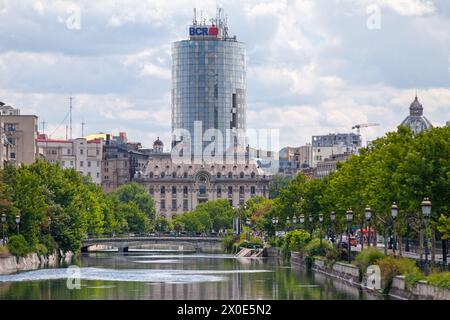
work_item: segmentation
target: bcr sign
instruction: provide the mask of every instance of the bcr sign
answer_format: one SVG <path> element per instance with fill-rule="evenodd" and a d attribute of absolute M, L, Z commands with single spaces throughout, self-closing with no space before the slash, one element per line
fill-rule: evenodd
<path fill-rule="evenodd" d="M 218 34 L 218 29 L 216 26 L 212 26 L 208 27 L 206 26 L 202 26 L 204 27 L 189 27 L 189 35 L 192 36 L 209 36 L 207 35 L 213 36 L 217 36 Z"/>

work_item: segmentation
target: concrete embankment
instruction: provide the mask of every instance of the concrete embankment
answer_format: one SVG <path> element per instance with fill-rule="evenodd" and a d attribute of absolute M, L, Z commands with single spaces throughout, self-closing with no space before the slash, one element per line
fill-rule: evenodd
<path fill-rule="evenodd" d="M 361 282 L 360 279 L 359 268 L 351 264 L 340 262 L 336 262 L 329 266 L 326 265 L 325 260 L 319 257 L 312 259 L 309 267 L 306 262 L 298 252 L 291 252 L 291 256 L 290 261 L 292 266 L 307 267 L 311 268 L 315 272 L 320 273 L 333 278 L 341 280 L 353 286 L 358 287 L 373 294 L 381 294 L 381 291 L 370 287 L 366 284 L 367 280 L 364 276 Z M 421 281 L 410 287 L 408 287 L 404 276 L 396 276 L 393 280 L 388 295 L 393 298 L 400 299 L 438 300 L 450 300 L 450 290 L 434 286 L 425 281 Z"/>
<path fill-rule="evenodd" d="M 23 257 L 17 257 L 12 255 L 8 255 L 0 256 L 0 274 L 9 274 L 24 271 L 37 269 L 43 267 L 52 267 L 57 266 L 62 263 L 70 263 L 74 254 L 71 252 L 61 253 L 63 252 L 55 252 L 54 254 L 46 255 L 39 255 L 35 253 L 31 253 Z"/>

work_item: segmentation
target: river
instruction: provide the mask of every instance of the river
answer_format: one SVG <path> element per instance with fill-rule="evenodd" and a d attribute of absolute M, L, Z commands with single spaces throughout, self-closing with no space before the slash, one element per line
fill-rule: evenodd
<path fill-rule="evenodd" d="M 0 299 L 43 299 L 154 299 L 187 300 L 191 299 L 210 300 L 222 299 L 226 300 L 239 299 L 294 299 L 298 300 L 337 299 L 383 299 L 387 297 L 374 296 L 342 282 L 313 272 L 295 268 L 274 259 L 263 259 L 235 258 L 231 255 L 217 254 L 189 254 L 134 252 L 124 253 L 110 252 L 108 253 L 90 253 L 82 254 L 76 263 L 79 267 L 75 266 L 34 270 L 10 275 L 0 275 Z"/>

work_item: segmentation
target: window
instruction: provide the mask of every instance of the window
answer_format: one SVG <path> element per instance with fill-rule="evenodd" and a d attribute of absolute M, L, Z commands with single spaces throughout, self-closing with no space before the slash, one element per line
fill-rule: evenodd
<path fill-rule="evenodd" d="M 100 165 L 100 161 L 97 161 L 97 167 L 101 166 Z"/>
<path fill-rule="evenodd" d="M 188 188 L 189 187 L 185 186 L 183 188 L 183 193 L 186 198 L 188 194 Z"/>
<path fill-rule="evenodd" d="M 221 178 L 221 172 L 218 172 L 217 174 L 217 178 Z"/>
<path fill-rule="evenodd" d="M 243 179 L 244 177 L 244 172 L 240 172 L 240 178 Z"/>
<path fill-rule="evenodd" d="M 228 174 L 228 178 L 231 179 L 232 177 L 232 172 L 229 172 Z"/>
<path fill-rule="evenodd" d="M 10 154 L 10 158 L 12 159 L 16 159 L 16 153 L 15 152 L 11 152 Z"/>
<path fill-rule="evenodd" d="M 73 167 L 74 163 L 73 161 L 70 161 L 70 166 Z"/>
<path fill-rule="evenodd" d="M 154 193 L 154 187 L 150 187 L 149 191 L 150 195 L 152 195 L 153 197 Z"/>
<path fill-rule="evenodd" d="M 160 190 L 160 193 L 163 195 L 165 195 L 165 186 L 162 186 Z"/>
<path fill-rule="evenodd" d="M 232 195 L 233 193 L 233 187 L 232 186 L 228 186 L 228 195 Z"/>
<path fill-rule="evenodd" d="M 65 161 L 61 161 L 61 164 L 64 168 L 65 165 Z"/>
<path fill-rule="evenodd" d="M 251 178 L 254 179 L 256 175 L 255 176 L 255 172 L 252 172 L 251 174 Z"/>
<path fill-rule="evenodd" d="M 172 174 L 172 178 L 176 178 L 176 172 L 173 172 Z"/>
<path fill-rule="evenodd" d="M 88 161 L 87 164 L 88 167 L 91 167 L 91 161 Z"/>
<path fill-rule="evenodd" d="M 80 161 L 80 167 L 83 167 L 84 166 L 84 162 L 82 161 Z"/>
<path fill-rule="evenodd" d="M 67 155 L 71 155 L 71 149 L 67 149 Z"/>
<path fill-rule="evenodd" d="M 83 155 L 84 154 L 84 150 L 82 149 L 80 149 L 80 155 Z"/>
<path fill-rule="evenodd" d="M 164 199 L 160 201 L 160 209 L 164 210 L 165 208 L 165 200 Z"/>
<path fill-rule="evenodd" d="M 161 172 L 160 176 L 162 177 L 160 178 L 164 178 L 165 176 L 165 172 Z"/>
<path fill-rule="evenodd" d="M 188 177 L 188 173 L 186 172 L 184 172 L 183 177 L 186 178 Z"/>
<path fill-rule="evenodd" d="M 231 199 L 229 199 L 229 203 L 232 207 L 233 205 L 233 200 Z"/>
<path fill-rule="evenodd" d="M 153 176 L 153 172 L 150 172 L 149 175 L 150 178 L 153 178 L 154 174 Z"/>
<path fill-rule="evenodd" d="M 88 172 L 88 176 L 91 177 L 91 172 Z"/>
<path fill-rule="evenodd" d="M 183 211 L 187 211 L 188 209 L 188 201 L 189 200 L 185 199 L 183 201 Z"/>
<path fill-rule="evenodd" d="M 172 210 L 176 211 L 177 209 L 177 200 L 176 199 L 172 199 Z"/>
<path fill-rule="evenodd" d="M 176 186 L 172 186 L 172 194 L 175 195 L 176 195 L 177 191 Z"/>
<path fill-rule="evenodd" d="M 217 197 L 221 197 L 222 196 L 222 192 L 221 187 L 217 187 Z"/>
<path fill-rule="evenodd" d="M 17 129 L 17 124 L 13 123 L 6 123 L 5 126 L 5 130 L 8 131 L 16 131 Z"/>
<path fill-rule="evenodd" d="M 243 195 L 245 190 L 244 187 L 245 186 L 240 186 L 239 189 L 239 194 L 242 195 Z"/>
<path fill-rule="evenodd" d="M 98 149 L 96 149 L 96 155 L 98 156 L 100 152 L 100 150 Z"/>
<path fill-rule="evenodd" d="M 206 185 L 200 185 L 199 188 L 199 194 L 202 195 L 206 195 Z"/>
<path fill-rule="evenodd" d="M 255 186 L 251 186 L 251 194 L 254 195 L 256 194 L 256 187 Z"/>
<path fill-rule="evenodd" d="M 98 178 L 100 177 L 100 173 L 98 171 L 96 174 L 97 179 Z"/>

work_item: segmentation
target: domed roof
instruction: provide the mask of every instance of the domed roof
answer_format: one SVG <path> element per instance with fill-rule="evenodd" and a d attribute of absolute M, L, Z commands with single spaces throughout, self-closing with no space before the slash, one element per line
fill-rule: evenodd
<path fill-rule="evenodd" d="M 163 146 L 163 143 L 159 138 L 158 136 L 157 138 L 154 142 L 153 146 Z"/>
<path fill-rule="evenodd" d="M 423 107 L 421 103 L 419 101 L 417 96 L 416 94 L 415 100 L 411 103 L 410 108 L 410 115 L 417 116 L 422 116 L 423 114 Z"/>

